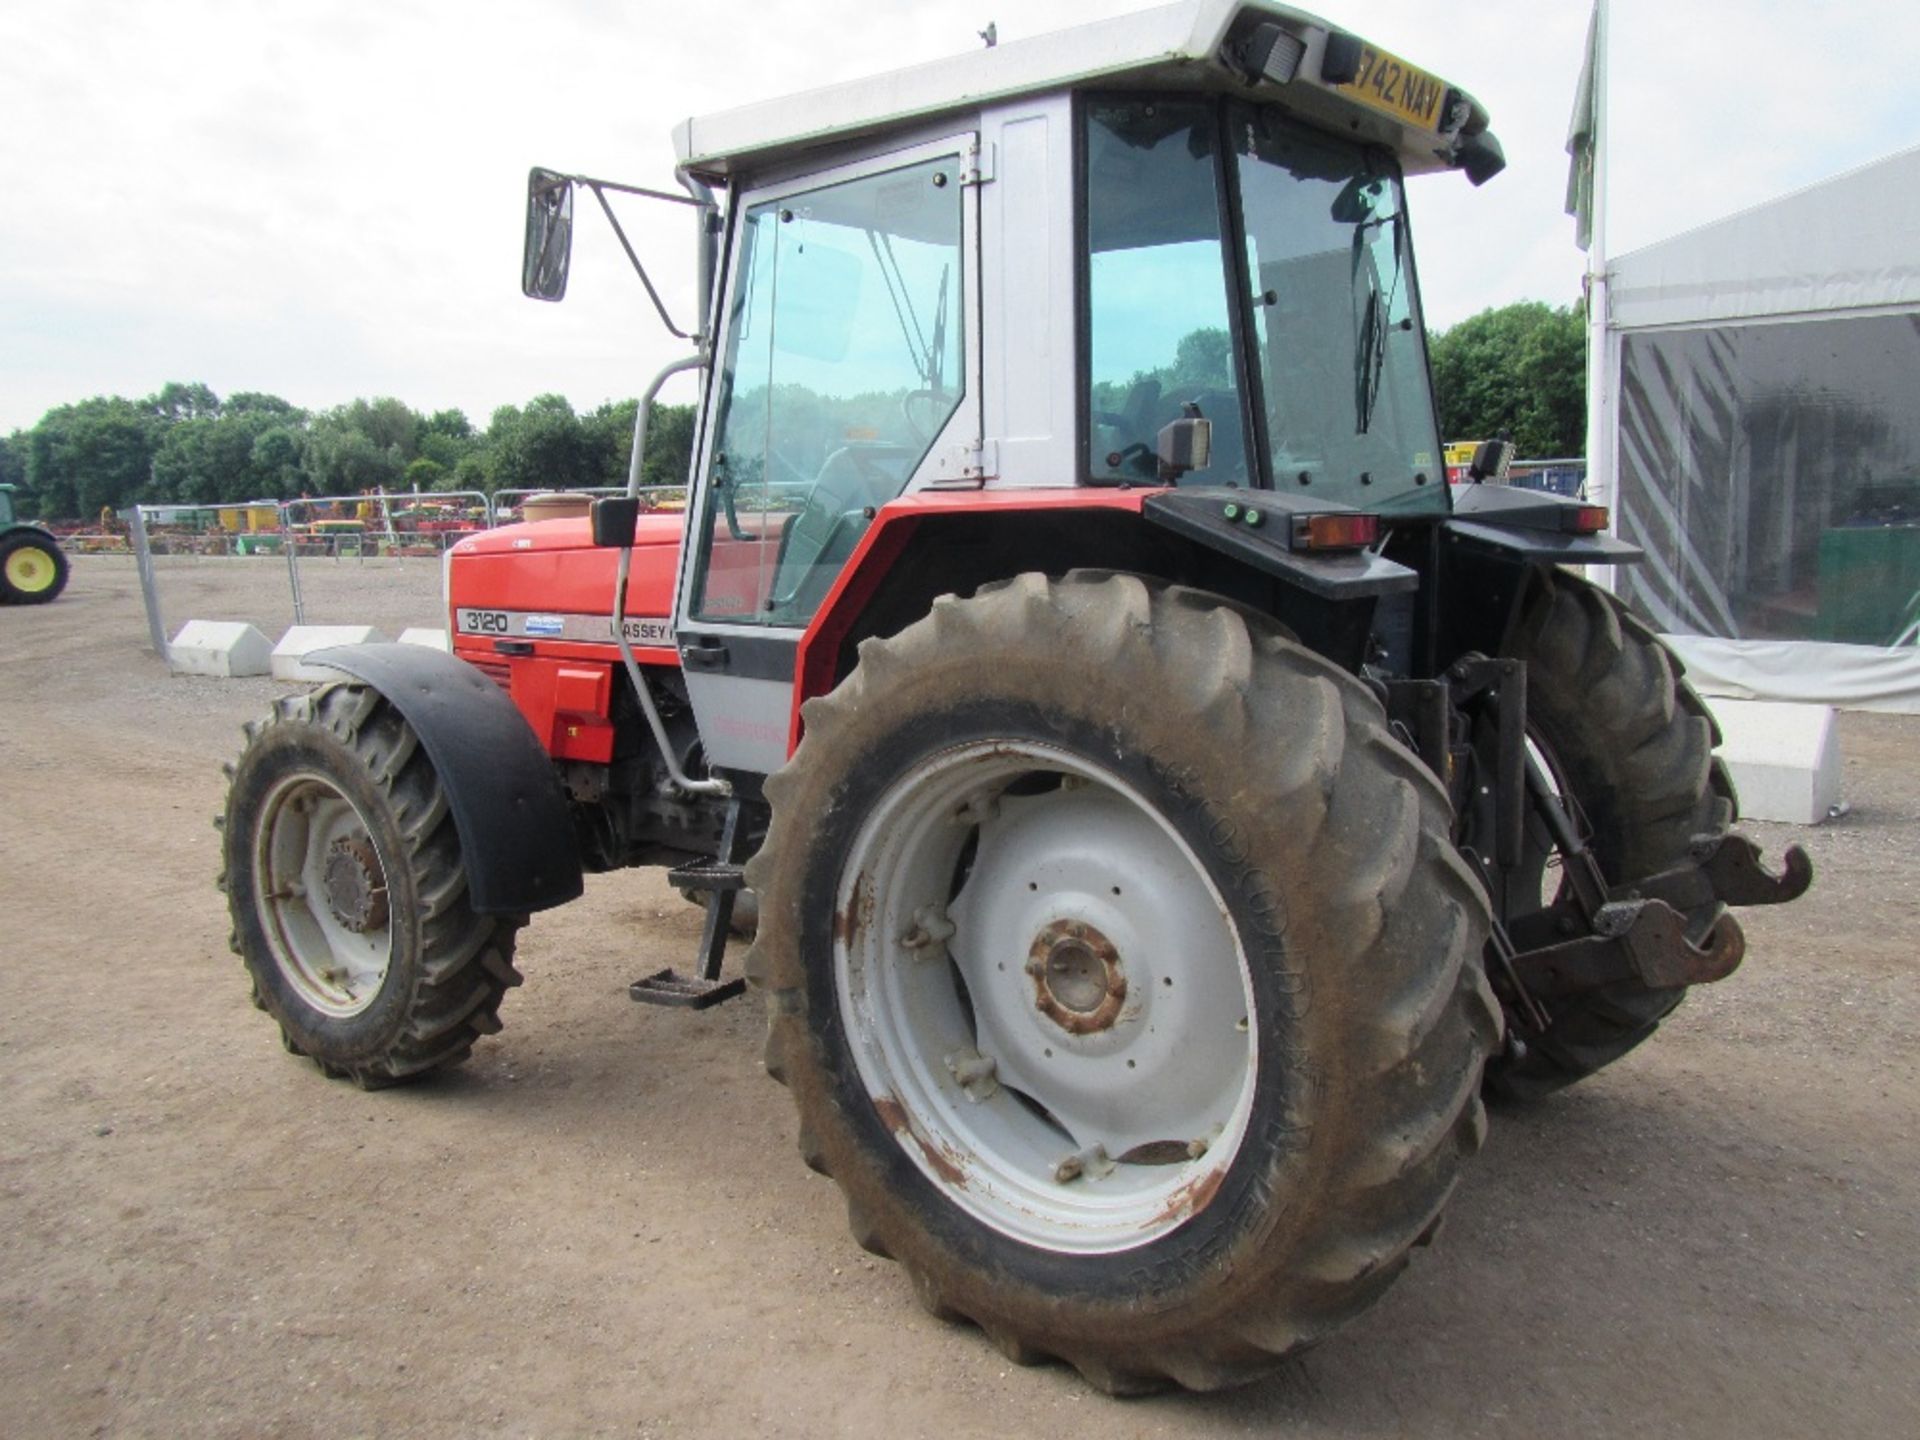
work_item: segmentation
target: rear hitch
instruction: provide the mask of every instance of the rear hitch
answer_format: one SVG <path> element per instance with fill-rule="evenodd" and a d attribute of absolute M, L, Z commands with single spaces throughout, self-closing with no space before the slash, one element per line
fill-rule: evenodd
<path fill-rule="evenodd" d="M 1812 862 L 1802 846 L 1790 845 L 1785 853 L 1782 872 L 1776 875 L 1760 859 L 1760 848 L 1748 837 L 1736 831 L 1717 836 L 1705 834 L 1694 841 L 1688 863 L 1615 889 L 1615 899 L 1660 899 L 1676 909 L 1689 910 L 1714 901 L 1731 906 L 1788 904 L 1809 889 L 1813 876 Z"/>
<path fill-rule="evenodd" d="M 1783 872 L 1777 876 L 1760 863 L 1758 847 L 1744 835 L 1702 836 L 1692 844 L 1687 862 L 1647 879 L 1610 887 L 1571 816 L 1533 756 L 1526 756 L 1526 782 L 1534 813 L 1552 836 L 1563 865 L 1567 891 L 1558 903 L 1525 918 L 1500 940 L 1499 966 L 1529 1022 L 1537 1025 L 1540 1003 L 1626 981 L 1660 991 L 1714 982 L 1732 974 L 1745 955 L 1744 933 L 1727 908 L 1731 904 L 1774 904 L 1796 899 L 1811 884 L 1812 865 L 1802 847 L 1789 847 Z"/>
<path fill-rule="evenodd" d="M 1784 853 L 1782 873 L 1775 875 L 1760 860 L 1760 848 L 1750 838 L 1736 831 L 1720 836 L 1703 836 L 1694 842 L 1693 861 L 1707 877 L 1717 898 L 1729 905 L 1742 906 L 1785 904 L 1800 897 L 1810 886 L 1814 873 L 1810 857 L 1801 845 L 1790 845 Z"/>
<path fill-rule="evenodd" d="M 1679 988 L 1721 980 L 1739 966 L 1746 948 L 1741 927 L 1722 907 L 1714 916 L 1698 944 L 1688 937 L 1686 917 L 1660 899 L 1615 901 L 1601 907 L 1593 917 L 1593 933 L 1560 944 L 1514 954 L 1510 964 L 1524 990 L 1537 999 L 1549 999 L 1631 980 L 1653 989 Z"/>

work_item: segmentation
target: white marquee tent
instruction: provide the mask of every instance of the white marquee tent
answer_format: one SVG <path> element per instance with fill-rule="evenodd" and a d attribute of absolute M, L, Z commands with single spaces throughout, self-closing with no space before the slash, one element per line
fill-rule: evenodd
<path fill-rule="evenodd" d="M 1616 572 L 1618 591 L 1673 637 L 1696 683 L 1709 693 L 1920 712 L 1920 316 L 1920 146 L 1778 200 L 1612 260 L 1606 347 L 1617 475 L 1613 502 L 1619 534 L 1647 550 L 1648 561 Z"/>

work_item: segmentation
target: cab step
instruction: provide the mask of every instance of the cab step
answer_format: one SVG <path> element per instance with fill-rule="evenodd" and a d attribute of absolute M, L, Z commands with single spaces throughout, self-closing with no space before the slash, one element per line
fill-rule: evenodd
<path fill-rule="evenodd" d="M 717 855 L 669 870 L 668 882 L 679 890 L 704 892 L 706 912 L 695 974 L 684 974 L 670 967 L 630 984 L 628 993 L 633 1001 L 697 1010 L 707 1008 L 742 994 L 747 986 L 744 978 L 719 979 L 733 911 L 739 892 L 745 888 L 744 866 L 746 843 L 741 801 L 730 802 Z"/>
<path fill-rule="evenodd" d="M 638 1002 L 696 1010 L 708 1008 L 744 993 L 747 981 L 740 977 L 724 980 L 709 980 L 699 976 L 683 974 L 670 967 L 629 985 L 630 998 Z"/>
<path fill-rule="evenodd" d="M 667 882 L 676 889 L 684 891 L 737 892 L 747 887 L 743 866 L 714 859 L 708 859 L 680 866 L 668 871 Z"/>

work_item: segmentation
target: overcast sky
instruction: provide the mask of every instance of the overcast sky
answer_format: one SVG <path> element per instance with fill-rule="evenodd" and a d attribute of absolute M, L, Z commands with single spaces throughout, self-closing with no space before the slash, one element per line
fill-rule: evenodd
<path fill-rule="evenodd" d="M 635 392 L 676 351 L 595 214 L 583 214 L 570 299 L 557 307 L 522 299 L 518 286 L 525 170 L 535 163 L 671 188 L 671 125 L 690 115 L 963 51 L 992 19 L 1003 43 L 1135 7 L 1089 0 L 763 0 L 757 4 L 582 0 L 272 4 L 261 0 L 11 0 L 0 20 L 0 430 L 30 426 L 47 407 L 97 394 L 148 395 L 169 379 L 275 393 L 311 409 L 388 393 L 424 411 L 456 405 L 483 427 L 493 407 L 553 390 L 583 408 Z M 1920 6 L 1880 0 L 1614 0 L 1612 250 L 1621 253 L 1920 142 Z M 1429 321 L 1441 326 L 1514 299 L 1575 300 L 1584 263 L 1562 211 L 1565 131 L 1589 9 L 1585 0 L 1327 1 L 1323 14 L 1475 93 L 1490 110 L 1510 168 L 1480 191 L 1455 174 L 1417 181 L 1411 197 Z M 691 229 L 682 210 L 634 211 L 633 231 L 682 318 L 691 310 Z"/>

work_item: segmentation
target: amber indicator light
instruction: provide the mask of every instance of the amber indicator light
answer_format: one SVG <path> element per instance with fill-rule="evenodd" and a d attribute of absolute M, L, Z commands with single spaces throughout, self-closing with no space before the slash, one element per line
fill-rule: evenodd
<path fill-rule="evenodd" d="M 1363 547 L 1374 543 L 1378 536 L 1378 518 L 1372 515 L 1320 514 L 1295 517 L 1293 533 L 1294 548 L 1314 550 L 1347 549 Z"/>

